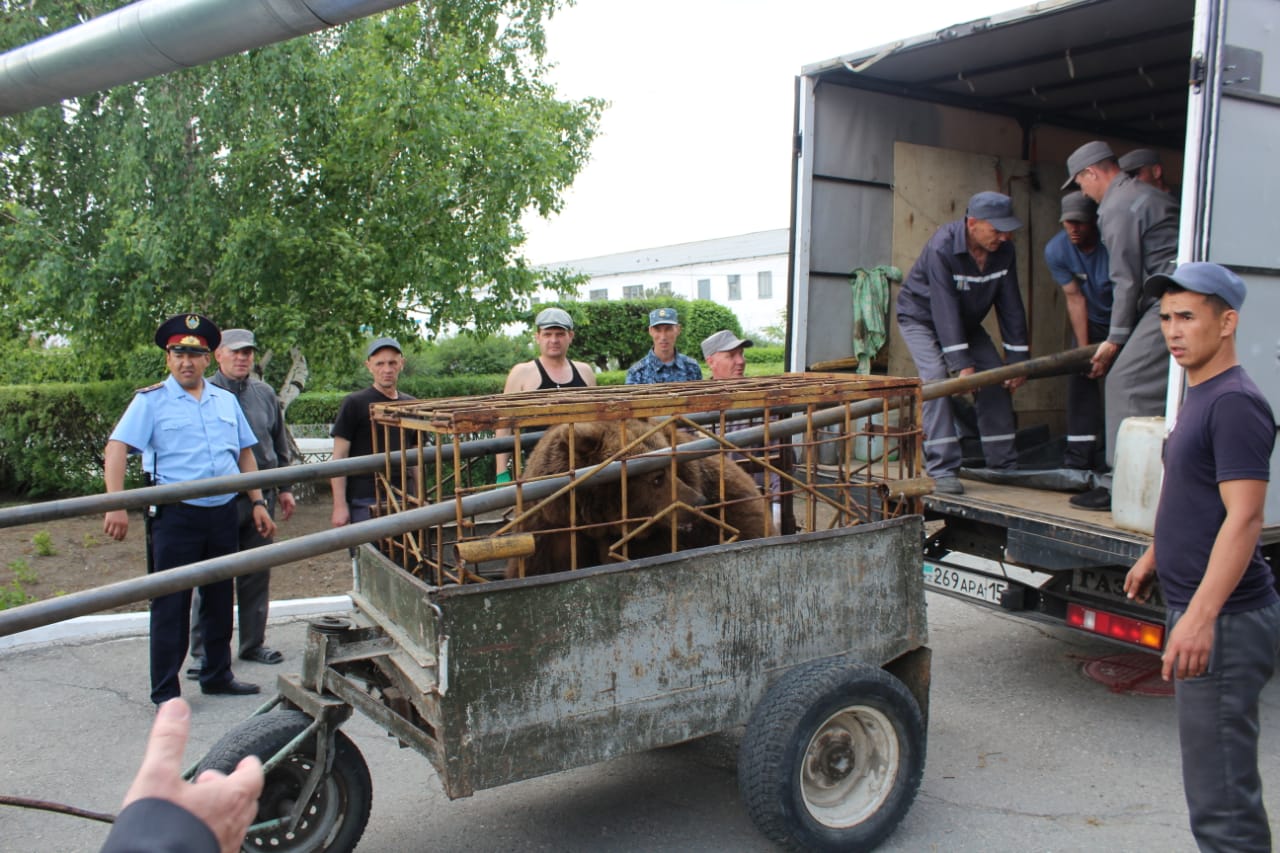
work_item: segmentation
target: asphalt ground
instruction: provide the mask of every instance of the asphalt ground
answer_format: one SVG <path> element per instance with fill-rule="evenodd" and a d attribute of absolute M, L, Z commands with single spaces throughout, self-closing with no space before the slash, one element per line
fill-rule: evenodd
<path fill-rule="evenodd" d="M 1082 663 L 1123 649 L 1062 628 L 1033 624 L 929 593 L 930 643 L 934 651 L 927 766 L 919 795 L 904 821 L 882 851 L 1063 851 L 1194 850 L 1183 803 L 1172 699 L 1114 692 L 1081 674 Z M 741 806 L 728 744 L 714 741 L 654 751 L 490 790 L 451 803 L 427 762 L 358 715 L 346 728 L 368 761 L 373 781 L 373 811 L 360 851 L 763 851 L 775 849 L 756 832 Z M 84 638 L 0 649 L 0 734 L 6 759 L 0 772 L 0 792 L 113 813 L 137 767 L 152 716 L 146 673 L 146 638 Z M 95 851 L 107 833 L 106 825 L 56 814 L 0 807 L 0 851 Z M 194 729 L 188 755 L 193 759 L 258 706 L 260 697 L 207 697 L 193 694 Z M 1280 683 L 1273 681 L 1263 696 L 1261 759 L 1273 832 L 1280 838 Z M 288 655 L 283 667 L 240 663 L 236 676 L 270 686 L 279 671 L 297 671 L 306 623 L 296 620 L 271 624 L 268 642 Z"/>

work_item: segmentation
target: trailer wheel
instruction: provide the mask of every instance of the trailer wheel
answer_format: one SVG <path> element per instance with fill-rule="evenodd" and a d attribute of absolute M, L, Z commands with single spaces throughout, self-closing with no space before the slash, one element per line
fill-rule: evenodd
<path fill-rule="evenodd" d="M 791 850 L 836 851 L 870 850 L 887 837 L 906 815 L 922 779 L 926 742 L 922 713 L 914 697 L 902 682 L 879 668 L 836 660 L 816 661 L 790 671 L 771 687 L 752 714 L 739 754 L 739 787 L 748 812 L 760 832 L 775 842 Z"/>
<path fill-rule="evenodd" d="M 345 853 L 354 849 L 364 830 L 370 814 L 372 786 L 367 766 L 361 754 L 344 732 L 337 731 L 331 771 L 321 781 L 307 806 L 296 831 L 290 832 L 283 826 L 263 831 L 250 830 L 243 843 L 243 850 L 300 851 Z M 249 718 L 224 735 L 198 764 L 197 775 L 208 768 L 230 773 L 243 757 L 253 754 L 266 762 L 311 724 L 311 718 L 298 710 L 271 712 Z M 315 740 L 312 736 L 267 774 L 254 824 L 289 817 L 314 764 Z"/>

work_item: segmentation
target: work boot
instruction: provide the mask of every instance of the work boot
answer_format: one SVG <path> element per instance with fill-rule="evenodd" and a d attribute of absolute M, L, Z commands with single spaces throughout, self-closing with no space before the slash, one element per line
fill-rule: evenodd
<path fill-rule="evenodd" d="M 1073 506 L 1083 509 L 1097 511 L 1111 511 L 1111 493 L 1107 487 L 1097 487 L 1088 491 L 1072 496 L 1068 502 Z"/>
<path fill-rule="evenodd" d="M 934 493 L 954 495 L 960 495 L 964 493 L 964 488 L 958 477 L 952 475 L 935 478 Z"/>

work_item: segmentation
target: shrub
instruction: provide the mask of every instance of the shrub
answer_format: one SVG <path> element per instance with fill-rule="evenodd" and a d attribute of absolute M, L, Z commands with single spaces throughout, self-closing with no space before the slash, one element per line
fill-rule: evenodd
<path fill-rule="evenodd" d="M 742 331 L 738 319 L 729 309 L 708 300 L 686 300 L 673 297 L 659 297 L 650 299 L 566 303 L 562 305 L 575 320 L 575 337 L 571 350 L 571 357 L 591 363 L 601 370 L 613 368 L 624 370 L 647 353 L 653 344 L 648 334 L 648 315 L 656 307 L 674 307 L 679 313 L 682 327 L 677 349 L 701 362 L 700 341 L 717 330 L 727 329 L 741 337 Z"/>
<path fill-rule="evenodd" d="M 111 430 L 128 404 L 135 387 L 132 382 L 113 381 L 82 384 L 55 384 L 0 387 L 0 490 L 33 496 L 94 493 L 102 490 L 102 453 Z"/>

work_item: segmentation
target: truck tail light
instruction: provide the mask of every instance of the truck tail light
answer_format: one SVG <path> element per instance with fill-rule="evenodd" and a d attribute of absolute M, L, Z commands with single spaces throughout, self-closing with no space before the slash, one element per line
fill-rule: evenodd
<path fill-rule="evenodd" d="M 1137 619 L 1088 608 L 1072 603 L 1067 606 L 1066 623 L 1072 627 L 1159 651 L 1163 648 L 1165 628 L 1161 625 Z"/>

